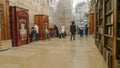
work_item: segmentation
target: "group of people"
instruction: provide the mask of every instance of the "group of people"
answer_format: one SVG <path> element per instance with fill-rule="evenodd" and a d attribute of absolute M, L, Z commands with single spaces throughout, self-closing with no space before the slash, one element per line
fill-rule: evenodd
<path fill-rule="evenodd" d="M 84 27 L 81 23 L 78 27 L 78 34 L 79 32 L 80 36 L 84 36 L 84 35 L 88 36 L 88 27 L 87 23 Z M 73 37 L 73 40 L 75 40 L 76 28 L 74 21 L 72 21 L 72 25 L 70 25 L 71 39 L 70 37 L 71 42 Z"/>
<path fill-rule="evenodd" d="M 88 25 L 86 24 L 80 24 L 78 27 L 78 32 L 82 38 L 83 35 L 84 36 L 88 36 Z"/>
<path fill-rule="evenodd" d="M 37 41 L 38 39 L 38 35 L 39 37 L 38 32 L 39 34 L 39 29 L 38 25 L 35 24 L 31 29 L 30 39 L 31 43 L 33 41 Z M 50 40 L 50 33 L 49 28 L 47 23 L 45 23 L 45 38 Z"/>
<path fill-rule="evenodd" d="M 65 27 L 64 25 L 60 26 L 60 29 L 58 29 L 58 28 L 55 24 L 54 26 L 55 32 L 55 36 L 61 39 L 61 38 L 65 38 L 67 36 L 66 32 Z M 31 28 L 31 32 L 30 36 L 31 42 L 37 40 L 38 40 L 38 34 L 39 30 L 38 32 L 39 27 L 35 24 L 34 27 Z M 70 26 L 71 37 L 70 38 L 71 42 L 73 40 L 75 40 L 76 30 L 77 32 L 75 22 L 74 21 L 70 22 L 72 23 Z M 88 35 L 88 28 L 87 23 L 84 28 L 82 25 L 79 25 L 78 28 L 78 33 L 81 35 L 79 36 L 83 36 L 85 34 L 87 37 Z M 50 32 L 47 24 L 45 24 L 45 37 L 50 40 Z"/>
<path fill-rule="evenodd" d="M 67 36 L 66 32 L 65 27 L 64 25 L 60 26 L 60 29 L 57 29 L 59 28 L 55 25 L 54 24 L 55 34 L 57 38 L 58 36 L 61 40 L 61 38 L 65 38 Z"/>
<path fill-rule="evenodd" d="M 33 41 L 37 41 L 38 39 L 38 31 L 39 33 L 38 28 L 39 28 L 36 24 L 32 27 L 31 28 L 30 41 L 32 42 Z"/>

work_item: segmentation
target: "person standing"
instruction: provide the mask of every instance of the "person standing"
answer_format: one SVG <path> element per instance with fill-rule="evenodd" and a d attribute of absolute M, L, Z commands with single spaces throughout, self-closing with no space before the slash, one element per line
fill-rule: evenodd
<path fill-rule="evenodd" d="M 88 36 L 88 28 L 89 30 L 87 23 L 85 26 L 85 35 Z"/>
<path fill-rule="evenodd" d="M 45 40 L 48 39 L 49 39 L 50 42 L 50 31 L 47 23 L 45 23 Z"/>
<path fill-rule="evenodd" d="M 36 40 L 38 40 L 38 38 L 39 28 L 37 24 L 36 25 L 35 23 L 34 28 L 36 31 Z"/>
<path fill-rule="evenodd" d="M 71 42 L 73 37 L 74 41 L 75 39 L 76 27 L 74 21 L 70 22 L 73 24 L 71 25 L 70 26 L 71 38 L 70 37 Z"/>
<path fill-rule="evenodd" d="M 36 37 L 36 29 L 35 31 L 34 27 L 31 28 L 30 40 L 31 42 L 34 41 L 35 41 Z"/>
<path fill-rule="evenodd" d="M 63 24 L 61 27 L 61 30 L 63 38 L 66 36 L 64 35 L 65 33 L 65 26 Z"/>
<path fill-rule="evenodd" d="M 54 24 L 55 34 L 56 32 L 56 37 L 59 37 L 59 31 L 57 26 L 55 25 Z"/>
<path fill-rule="evenodd" d="M 61 27 L 61 34 L 62 38 L 65 38 L 65 26 L 63 24 Z"/>
<path fill-rule="evenodd" d="M 83 35 L 83 24 L 81 22 L 79 26 L 79 32 L 81 38 Z"/>

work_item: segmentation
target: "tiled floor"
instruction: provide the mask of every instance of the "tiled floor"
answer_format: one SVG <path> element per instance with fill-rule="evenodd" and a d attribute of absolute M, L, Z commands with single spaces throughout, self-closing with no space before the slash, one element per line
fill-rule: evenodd
<path fill-rule="evenodd" d="M 103 59 L 103 58 L 96 47 L 94 43 L 94 40 L 91 36 L 83 38 L 78 36 L 77 35 L 76 41 L 70 41 L 68 37 L 64 39 L 59 39 L 55 38 L 50 40 L 52 41 L 45 40 L 47 41 L 40 41 L 31 43 L 28 45 L 21 46 L 19 47 L 15 47 L 9 50 L 0 52 L 0 68 L 107 68 L 107 67 Z"/>

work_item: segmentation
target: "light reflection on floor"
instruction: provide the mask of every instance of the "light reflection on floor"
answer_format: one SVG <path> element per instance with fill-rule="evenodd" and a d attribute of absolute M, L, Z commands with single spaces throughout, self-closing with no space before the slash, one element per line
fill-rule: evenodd
<path fill-rule="evenodd" d="M 103 58 L 97 49 L 94 43 L 94 40 L 91 36 L 87 37 L 81 37 L 77 36 L 76 41 L 70 41 L 69 37 L 65 38 L 66 39 L 61 39 L 55 38 L 51 39 L 51 41 L 48 40 L 44 41 L 39 41 L 31 43 L 28 45 L 21 46 L 19 47 L 15 47 L 9 50 L 0 52 L 0 68 L 107 68 L 107 67 L 103 59 Z"/>

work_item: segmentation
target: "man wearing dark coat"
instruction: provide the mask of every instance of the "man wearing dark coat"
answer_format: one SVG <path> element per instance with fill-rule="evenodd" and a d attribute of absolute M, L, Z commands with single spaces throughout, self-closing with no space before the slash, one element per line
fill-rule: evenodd
<path fill-rule="evenodd" d="M 36 34 L 37 34 L 36 29 L 35 31 L 34 27 L 31 28 L 30 40 L 32 42 L 33 40 L 34 42 L 37 37 Z"/>
<path fill-rule="evenodd" d="M 73 24 L 71 25 L 70 26 L 71 38 L 70 37 L 71 42 L 73 37 L 74 41 L 75 39 L 76 27 L 74 21 L 70 22 Z"/>
<path fill-rule="evenodd" d="M 59 31 L 57 26 L 55 25 L 54 24 L 55 34 L 56 32 L 56 37 L 59 37 Z"/>

